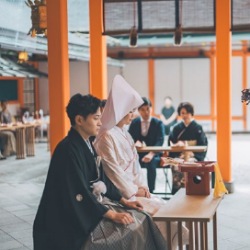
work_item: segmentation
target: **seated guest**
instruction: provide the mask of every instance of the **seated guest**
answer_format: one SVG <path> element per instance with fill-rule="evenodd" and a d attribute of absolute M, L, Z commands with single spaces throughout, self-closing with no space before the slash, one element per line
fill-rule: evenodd
<path fill-rule="evenodd" d="M 2 142 L 3 146 L 2 152 L 4 157 L 12 155 L 16 153 L 16 141 L 14 133 L 11 131 L 4 131 L 0 132 L 0 138 Z M 2 100 L 0 104 L 1 106 L 0 119 L 0 123 L 3 124 L 11 124 L 12 122 L 12 116 L 9 111 L 7 107 L 7 102 L 6 100 Z"/>
<path fill-rule="evenodd" d="M 2 152 L 4 148 L 3 140 L 1 139 L 1 135 L 0 138 L 0 160 L 3 160 L 7 158 L 3 156 L 2 153 Z"/>
<path fill-rule="evenodd" d="M 8 124 L 12 123 L 12 116 L 7 107 L 7 102 L 6 100 L 2 100 L 0 103 L 1 107 L 2 112 L 1 110 L 0 115 L 0 120 L 2 124 Z"/>
<path fill-rule="evenodd" d="M 162 108 L 160 118 L 164 124 L 165 128 L 165 134 L 169 136 L 170 130 L 177 122 L 177 117 L 178 115 L 173 106 L 172 102 L 172 98 L 168 96 L 164 98 L 164 107 Z"/>
<path fill-rule="evenodd" d="M 207 146 L 208 143 L 207 138 L 203 130 L 201 125 L 196 122 L 194 118 L 194 109 L 192 104 L 188 102 L 182 102 L 178 107 L 178 115 L 182 117 L 182 121 L 174 126 L 169 136 L 168 141 L 168 145 L 185 146 L 183 145 L 196 146 L 194 145 L 201 146 Z M 172 192 L 175 193 L 182 186 L 184 186 L 184 182 L 183 173 L 181 173 L 172 168 L 173 178 L 173 187 Z M 189 155 L 188 158 L 189 161 L 204 161 L 205 155 L 206 157 L 206 152 L 188 152 Z M 173 158 L 179 158 L 184 159 L 184 154 L 180 152 L 179 153 L 171 152 L 170 151 L 169 156 Z"/>
<path fill-rule="evenodd" d="M 134 142 L 126 127 L 131 123 L 135 109 L 143 103 L 142 99 L 139 95 L 122 77 L 118 75 L 115 78 L 101 119 L 103 124 L 94 144 L 95 149 L 102 159 L 104 171 L 109 178 L 120 191 L 124 197 L 130 200 L 138 200 L 142 203 L 144 210 L 153 215 L 162 205 L 166 204 L 166 202 L 150 193 L 139 162 L 137 153 Z M 176 248 L 177 242 L 176 231 L 177 229 L 176 224 L 172 224 L 172 237 L 173 244 Z M 165 237 L 166 235 L 166 227 L 165 223 L 156 223 Z M 187 228 L 183 228 L 184 235 L 187 239 L 188 232 Z M 122 94 L 123 98 L 119 98 Z"/>
<path fill-rule="evenodd" d="M 138 109 L 140 116 L 136 118 L 132 121 L 129 130 L 129 132 L 134 140 L 138 145 L 138 141 L 140 144 L 146 144 L 146 146 L 163 146 L 165 132 L 164 131 L 164 126 L 161 120 L 151 116 L 152 111 L 152 107 L 151 103 L 149 99 L 143 96 L 143 103 Z M 139 158 L 141 166 L 147 168 L 147 179 L 150 192 L 152 194 L 155 188 L 156 172 L 156 168 L 159 166 L 161 153 L 156 153 L 151 152 L 147 153 L 139 153 Z"/>
<path fill-rule="evenodd" d="M 142 249 L 150 250 L 153 249 L 166 249 L 166 243 L 150 217 L 138 211 L 144 209 L 138 201 L 129 201 L 123 197 L 114 185 L 106 176 L 102 170 L 100 160 L 97 156 L 89 141 L 89 136 L 96 136 L 100 128 L 101 124 L 100 100 L 90 95 L 83 96 L 80 94 L 76 94 L 71 98 L 67 107 L 67 113 L 71 123 L 71 128 L 68 134 L 57 146 L 52 156 L 45 186 L 41 200 L 33 226 L 34 250 L 75 250 L 94 249 L 98 250 L 119 249 L 122 245 L 124 250 L 135 249 L 134 246 L 138 246 Z"/>

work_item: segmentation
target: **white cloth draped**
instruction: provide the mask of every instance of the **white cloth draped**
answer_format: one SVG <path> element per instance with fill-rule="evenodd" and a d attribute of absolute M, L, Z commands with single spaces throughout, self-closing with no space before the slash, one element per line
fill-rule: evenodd
<path fill-rule="evenodd" d="M 134 195 L 138 192 L 138 187 L 147 187 L 147 185 L 143 175 L 142 170 L 139 163 L 138 156 L 137 152 L 134 146 L 134 142 L 131 136 L 127 130 L 115 126 L 111 129 L 102 135 L 98 142 L 99 143 L 95 143 L 95 147 L 97 154 L 101 156 L 104 170 L 106 174 L 120 191 L 125 198 L 130 199 L 135 199 Z"/>

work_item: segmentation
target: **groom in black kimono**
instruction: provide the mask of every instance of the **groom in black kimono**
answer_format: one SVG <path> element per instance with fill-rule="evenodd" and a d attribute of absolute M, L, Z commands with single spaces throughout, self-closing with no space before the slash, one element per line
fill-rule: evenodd
<path fill-rule="evenodd" d="M 119 192 L 109 179 L 104 176 L 101 167 L 97 167 L 99 163 L 91 145 L 88 140 L 90 136 L 96 136 L 101 126 L 100 118 L 101 114 L 100 109 L 100 100 L 90 95 L 83 96 L 80 94 L 76 94 L 71 98 L 67 108 L 67 113 L 72 126 L 68 134 L 57 146 L 52 157 L 45 186 L 33 227 L 34 250 L 81 250 L 88 239 L 90 234 L 97 226 L 102 221 L 109 223 L 109 228 L 105 225 L 106 230 L 110 230 L 110 223 L 114 225 L 128 225 L 135 222 L 131 210 L 128 212 L 124 210 L 124 206 L 138 210 L 142 210 L 142 205 L 138 202 L 130 202 L 121 196 Z M 118 212 L 100 203 L 105 194 L 110 200 L 117 201 L 118 206 L 123 207 Z M 100 249 L 96 246 L 95 249 Z M 136 213 L 144 215 L 135 211 Z"/>

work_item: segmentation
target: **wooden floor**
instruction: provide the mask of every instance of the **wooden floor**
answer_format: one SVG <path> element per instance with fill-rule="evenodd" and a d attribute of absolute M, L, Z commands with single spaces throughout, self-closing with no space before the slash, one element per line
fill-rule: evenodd
<path fill-rule="evenodd" d="M 5 160 L 0 161 L 0 250 L 11 250 L 9 249 L 22 250 L 33 249 L 32 238 L 32 226 L 34 218 L 43 188 L 51 154 L 47 150 L 47 143 L 36 143 L 36 156 L 27 158 L 22 160 L 17 160 L 12 156 Z M 249 238 L 250 232 L 250 218 L 249 214 L 250 202 L 250 135 L 242 135 L 233 135 L 232 148 L 233 179 L 235 186 L 235 190 L 234 194 L 227 195 L 222 202 L 218 210 L 218 240 L 219 250 L 234 250 L 238 249 L 245 250 L 250 250 L 250 242 Z M 209 148 L 207 158 L 209 160 L 216 160 L 216 144 L 215 135 L 209 135 Z M 157 173 L 157 184 L 156 191 L 160 191 L 164 190 L 165 179 L 160 168 Z M 208 246 L 212 246 L 211 241 Z M 211 229 L 209 227 L 209 235 Z"/>

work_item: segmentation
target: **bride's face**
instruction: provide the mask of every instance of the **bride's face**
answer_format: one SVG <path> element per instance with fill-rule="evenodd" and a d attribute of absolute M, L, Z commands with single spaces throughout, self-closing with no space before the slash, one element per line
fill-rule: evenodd
<path fill-rule="evenodd" d="M 134 110 L 131 111 L 117 124 L 122 127 L 122 126 L 127 125 L 128 125 L 132 122 L 134 115 Z"/>

